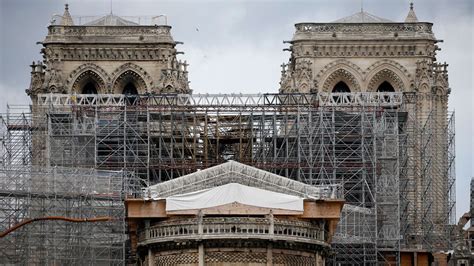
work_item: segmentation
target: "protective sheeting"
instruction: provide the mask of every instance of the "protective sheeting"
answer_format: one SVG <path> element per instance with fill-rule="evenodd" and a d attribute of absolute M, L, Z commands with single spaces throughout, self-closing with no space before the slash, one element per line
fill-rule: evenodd
<path fill-rule="evenodd" d="M 183 176 L 147 187 L 144 191 L 144 195 L 145 199 L 161 199 L 180 194 L 190 193 L 199 190 L 208 189 L 231 183 L 237 183 L 248 186 L 274 192 L 306 198 L 317 199 L 332 198 L 343 199 L 343 189 L 340 184 L 326 185 L 309 185 L 250 166 L 231 160 L 221 164 L 211 167 Z"/>
<path fill-rule="evenodd" d="M 297 211 L 303 211 L 303 199 L 299 197 L 270 191 L 243 185 L 236 183 L 230 183 L 228 184 L 212 188 L 184 194 L 171 196 L 166 199 L 166 211 L 186 210 L 201 209 L 219 206 L 236 202 L 242 204 L 265 208 L 290 210 Z"/>

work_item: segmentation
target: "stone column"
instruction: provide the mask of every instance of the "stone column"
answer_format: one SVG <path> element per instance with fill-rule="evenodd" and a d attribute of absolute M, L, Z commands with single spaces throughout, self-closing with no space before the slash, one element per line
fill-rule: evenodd
<path fill-rule="evenodd" d="M 272 239 L 271 239 L 267 246 L 267 266 L 272 266 L 273 264 L 273 254 Z M 271 209 L 270 212 L 267 217 L 268 217 L 269 221 L 269 235 L 272 236 L 274 235 L 274 219 L 273 214 Z"/>
<path fill-rule="evenodd" d="M 274 234 L 274 218 L 272 210 L 270 210 L 270 212 L 268 216 L 269 222 L 270 222 L 269 227 L 269 235 L 273 236 Z"/>
<path fill-rule="evenodd" d="M 154 265 L 153 253 L 151 249 L 151 246 L 148 246 L 148 265 L 150 266 Z M 150 231 L 150 220 L 145 220 L 145 232 L 146 238 L 147 240 L 150 236 L 149 233 L 150 235 L 149 229 Z"/>
<path fill-rule="evenodd" d="M 324 264 L 323 260 L 322 259 L 321 253 L 320 252 L 316 252 L 315 254 L 316 262 L 316 266 L 323 266 Z"/>
<path fill-rule="evenodd" d="M 205 265 L 205 261 L 204 256 L 205 256 L 204 251 L 204 247 L 202 242 L 203 228 L 203 214 L 201 210 L 200 210 L 198 214 L 198 233 L 200 237 L 201 241 L 198 247 L 199 265 L 199 266 L 203 266 Z"/>
<path fill-rule="evenodd" d="M 204 254 L 204 248 L 203 243 L 200 243 L 198 249 L 199 262 L 199 266 L 203 266 L 205 265 Z"/>
<path fill-rule="evenodd" d="M 153 266 L 154 264 L 153 254 L 150 247 L 148 247 L 148 266 Z"/>

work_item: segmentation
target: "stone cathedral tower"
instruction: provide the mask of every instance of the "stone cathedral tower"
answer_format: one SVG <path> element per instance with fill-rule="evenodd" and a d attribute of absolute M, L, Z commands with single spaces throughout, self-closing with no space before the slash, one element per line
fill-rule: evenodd
<path fill-rule="evenodd" d="M 178 53 L 176 46 L 179 42 L 174 41 L 171 35 L 171 26 L 165 25 L 142 25 L 111 14 L 77 26 L 69 12 L 67 3 L 63 16 L 53 19 L 52 23 L 48 28 L 48 34 L 42 44 L 43 62 L 32 63 L 31 84 L 27 92 L 35 103 L 36 94 L 43 93 L 92 94 L 133 94 L 190 93 L 187 71 L 185 62 L 178 61 L 176 57 Z"/>
<path fill-rule="evenodd" d="M 410 159 L 406 164 L 408 180 L 400 180 L 406 187 L 406 198 L 401 200 L 402 211 L 408 215 L 400 222 L 405 231 L 402 237 L 405 247 L 425 248 L 425 244 L 448 229 L 441 226 L 447 223 L 454 204 L 449 200 L 449 165 L 446 133 L 448 112 L 447 108 L 450 91 L 448 81 L 447 64 L 437 62 L 438 41 L 432 30 L 433 23 L 419 22 L 412 4 L 404 22 L 395 22 L 375 16 L 363 11 L 330 23 L 298 23 L 292 40 L 288 42 L 291 55 L 288 63 L 282 65 L 280 93 L 354 93 L 377 92 L 396 92 L 403 93 L 403 109 L 407 114 L 407 129 L 409 137 L 406 148 Z"/>
<path fill-rule="evenodd" d="M 35 124 L 41 123 L 42 109 L 37 107 L 39 95 L 55 94 L 76 95 L 125 95 L 187 94 L 192 92 L 189 86 L 187 67 L 187 62 L 178 61 L 176 45 L 181 43 L 174 40 L 171 34 L 171 26 L 159 24 L 158 16 L 143 24 L 145 18 L 135 18 L 130 20 L 111 14 L 101 17 L 71 17 L 67 3 L 62 16 L 53 17 L 48 28 L 48 33 L 43 42 L 41 51 L 44 61 L 32 62 L 31 83 L 26 92 L 32 99 Z M 35 153 L 33 157 L 34 163 L 39 165 L 50 164 L 48 143 L 41 134 L 35 133 L 32 140 Z M 71 159 L 78 165 L 86 166 L 77 156 Z M 89 153 L 84 158 L 92 158 Z M 60 148 L 66 144 L 59 144 Z M 129 100 L 136 99 L 132 96 Z M 87 97 L 92 101 L 93 97 Z"/>

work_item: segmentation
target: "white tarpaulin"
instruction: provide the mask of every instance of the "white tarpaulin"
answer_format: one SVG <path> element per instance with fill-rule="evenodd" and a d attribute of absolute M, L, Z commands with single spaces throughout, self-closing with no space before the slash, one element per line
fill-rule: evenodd
<path fill-rule="evenodd" d="M 276 209 L 281 209 L 297 211 L 303 211 L 303 199 L 299 197 L 265 190 L 247 186 L 236 183 L 230 183 L 228 184 L 212 188 L 184 194 L 171 196 L 166 199 L 166 211 L 201 209 L 228 204 L 235 202 L 242 204 L 260 207 Z"/>

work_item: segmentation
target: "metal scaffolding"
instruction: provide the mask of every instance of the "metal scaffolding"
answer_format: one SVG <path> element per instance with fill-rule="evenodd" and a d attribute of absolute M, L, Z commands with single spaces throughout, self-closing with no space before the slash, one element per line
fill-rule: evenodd
<path fill-rule="evenodd" d="M 453 119 L 433 121 L 428 117 L 422 122 L 414 104 L 406 100 L 409 95 L 387 92 L 372 93 L 290 94 L 224 95 L 193 94 L 189 95 L 73 95 L 51 94 L 39 95 L 31 114 L 25 115 L 24 126 L 17 133 L 9 126 L 12 122 L 4 122 L 4 165 L 21 162 L 24 155 L 29 153 L 33 165 L 46 167 L 91 168 L 112 171 L 130 172 L 150 184 L 162 182 L 232 160 L 312 185 L 342 185 L 346 202 L 333 244 L 334 252 L 329 261 L 343 265 L 369 265 L 381 262 L 398 264 L 401 249 L 412 247 L 410 237 L 421 237 L 425 247 L 433 249 L 443 236 L 440 227 L 447 226 L 454 207 L 454 156 Z M 419 227 L 417 222 L 420 216 L 428 220 Z"/>
<path fill-rule="evenodd" d="M 88 169 L 55 167 L 51 168 L 23 166 L 18 166 L 0 170 L 0 185 L 1 189 L 0 198 L 0 228 L 2 232 L 30 219 L 38 219 L 19 228 L 3 237 L 0 242 L 0 255 L 3 263 L 29 265 L 91 265 L 104 264 L 125 265 L 127 238 L 125 219 L 124 196 L 130 192 L 130 186 L 126 183 L 132 180 L 129 175 L 124 172 L 117 172 Z"/>
<path fill-rule="evenodd" d="M 123 202 L 126 196 L 133 196 L 140 191 L 142 186 L 132 173 L 121 171 L 110 171 L 87 168 L 55 166 L 32 166 L 33 147 L 39 144 L 38 140 L 44 132 L 33 124 L 39 120 L 33 119 L 29 110 L 8 107 L 9 113 L 0 117 L 2 134 L 0 177 L 0 232 L 4 234 L 0 240 L 0 255 L 2 262 L 8 265 L 112 265 L 125 265 L 127 245 L 127 235 L 125 219 L 125 208 Z M 59 149 L 69 149 L 70 145 Z"/>
<path fill-rule="evenodd" d="M 451 240 L 453 232 L 453 224 L 455 224 L 455 136 L 454 113 L 444 113 L 442 106 L 436 106 L 437 102 L 433 101 L 429 107 L 420 107 L 416 93 L 406 93 L 404 107 L 407 111 L 406 136 L 406 147 L 404 151 L 407 155 L 400 169 L 403 173 L 400 178 L 401 237 L 401 249 L 410 249 L 415 248 L 420 250 L 437 251 L 445 251 L 452 248 Z"/>

